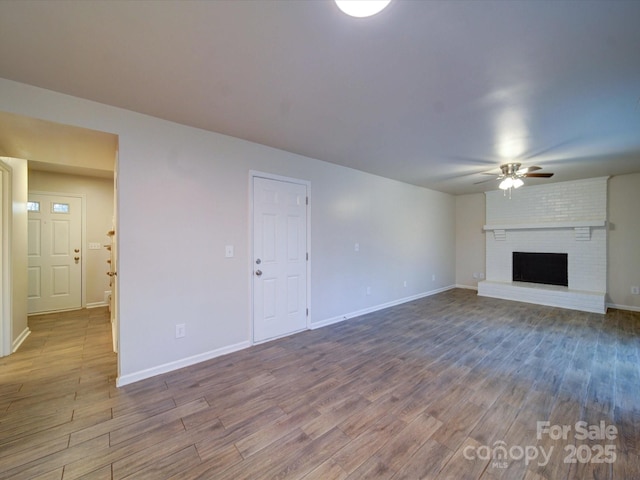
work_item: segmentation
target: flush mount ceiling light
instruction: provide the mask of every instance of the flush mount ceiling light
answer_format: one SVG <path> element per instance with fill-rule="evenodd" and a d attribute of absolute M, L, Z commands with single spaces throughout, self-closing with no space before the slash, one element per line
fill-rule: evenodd
<path fill-rule="evenodd" d="M 339 9 L 348 15 L 359 18 L 373 16 L 381 11 L 389 4 L 391 0 L 334 0 Z"/>

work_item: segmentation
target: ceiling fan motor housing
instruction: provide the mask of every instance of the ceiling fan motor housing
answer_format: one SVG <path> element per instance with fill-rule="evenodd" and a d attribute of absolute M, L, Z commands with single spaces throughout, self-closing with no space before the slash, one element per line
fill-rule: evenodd
<path fill-rule="evenodd" d="M 502 176 L 507 176 L 513 176 L 512 177 L 517 175 L 517 172 L 521 165 L 521 163 L 509 163 L 501 165 Z"/>

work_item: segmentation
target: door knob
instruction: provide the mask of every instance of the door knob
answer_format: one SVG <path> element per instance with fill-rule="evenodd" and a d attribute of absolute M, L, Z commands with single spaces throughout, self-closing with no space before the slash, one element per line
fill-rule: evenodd
<path fill-rule="evenodd" d="M 261 259 L 259 258 L 257 259 L 256 260 L 256 264 L 259 264 L 257 265 L 261 264 Z"/>
<path fill-rule="evenodd" d="M 262 271 L 260 270 L 256 270 L 255 274 L 257 275 L 255 276 L 260 276 L 262 275 Z"/>
<path fill-rule="evenodd" d="M 81 251 L 78 249 L 74 249 L 75 254 L 76 253 L 79 253 Z"/>
<path fill-rule="evenodd" d="M 76 262 L 77 263 L 79 261 L 80 257 L 76 256 L 75 255 L 74 259 Z"/>

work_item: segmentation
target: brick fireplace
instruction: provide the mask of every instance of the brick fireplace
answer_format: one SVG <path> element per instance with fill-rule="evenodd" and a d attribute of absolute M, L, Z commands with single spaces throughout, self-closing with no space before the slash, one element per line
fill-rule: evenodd
<path fill-rule="evenodd" d="M 607 287 L 607 177 L 524 187 L 512 192 L 511 199 L 501 191 L 486 192 L 486 280 L 478 284 L 479 295 L 600 313 L 606 312 L 605 298 Z M 513 252 L 548 253 L 567 254 L 568 286 L 513 281 Z"/>

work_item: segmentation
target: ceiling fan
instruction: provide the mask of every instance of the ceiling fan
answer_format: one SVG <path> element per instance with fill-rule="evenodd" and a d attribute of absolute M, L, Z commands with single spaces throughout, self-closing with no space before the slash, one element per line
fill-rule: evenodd
<path fill-rule="evenodd" d="M 525 184 L 523 180 L 524 177 L 549 178 L 553 176 L 553 173 L 531 173 L 541 169 L 541 167 L 535 166 L 525 167 L 521 168 L 521 163 L 514 162 L 512 163 L 507 163 L 500 166 L 501 173 L 494 179 L 500 181 L 499 188 L 503 190 L 509 190 L 512 188 L 518 188 Z M 489 179 L 478 182 L 474 184 L 486 183 L 484 182 L 495 180 L 493 179 Z M 485 173 L 485 175 L 495 175 L 493 174 Z"/>

